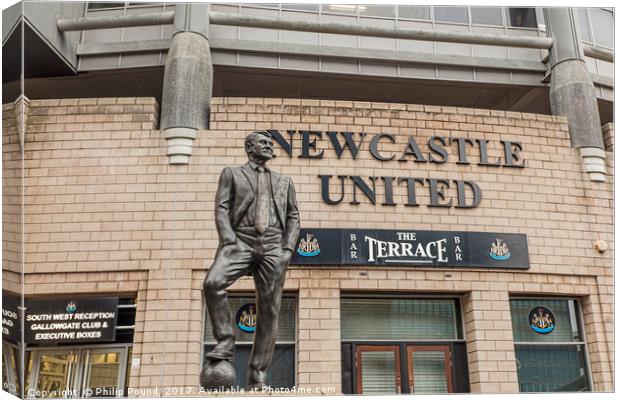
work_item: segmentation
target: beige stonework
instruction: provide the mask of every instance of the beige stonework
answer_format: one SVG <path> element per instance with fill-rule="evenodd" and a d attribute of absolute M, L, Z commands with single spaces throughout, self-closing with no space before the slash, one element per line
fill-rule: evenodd
<path fill-rule="evenodd" d="M 409 135 L 422 145 L 432 135 L 490 140 L 489 159 L 502 155 L 498 140 L 521 141 L 526 168 L 479 166 L 475 150 L 468 165 L 456 164 L 456 146 L 448 146 L 450 161 L 440 164 L 374 160 L 369 153 L 367 137 L 356 160 L 346 149 L 339 160 L 325 134 L 316 151 L 324 150 L 323 160 L 300 159 L 300 137 L 294 138 L 292 159 L 280 148 L 270 167 L 292 177 L 298 196 L 303 227 L 483 231 L 527 234 L 531 267 L 527 270 L 505 270 L 384 267 L 289 267 L 285 289 L 298 297 L 296 381 L 298 387 L 322 386 L 341 392 L 340 329 L 340 298 L 342 293 L 447 294 L 461 297 L 471 393 L 514 393 L 518 388 L 509 300 L 511 296 L 560 296 L 580 299 L 594 391 L 613 391 L 613 176 L 606 182 L 591 182 L 583 171 L 578 151 L 571 147 L 565 118 L 551 116 L 466 108 L 344 101 L 244 98 L 213 98 L 210 130 L 198 132 L 189 165 L 168 165 L 164 136 L 157 129 L 158 105 L 152 98 L 31 100 L 24 157 L 25 295 L 74 293 L 77 281 L 86 293 L 134 294 L 138 303 L 133 357 L 141 358 L 140 370 L 131 370 L 130 387 L 185 386 L 198 384 L 204 319 L 201 285 L 219 243 L 213 219 L 213 201 L 221 168 L 246 162 L 242 139 L 253 130 L 277 129 L 286 137 L 286 130 L 342 131 L 395 134 L 396 143 L 381 142 L 379 151 L 401 153 Z M 419 207 L 405 207 L 406 191 L 394 191 L 395 207 L 374 205 L 358 193 L 361 205 L 349 204 L 353 190 L 347 184 L 344 201 L 336 206 L 323 203 L 318 175 L 392 176 L 474 180 L 480 186 L 483 198 L 478 208 L 428 208 L 429 190 L 418 190 Z M 5 188 L 3 201 L 5 216 L 3 262 L 16 265 L 16 192 Z M 19 181 L 14 127 L 6 116 L 12 106 L 4 106 L 4 185 L 13 185 Z M 243 278 L 229 289 L 234 292 L 253 290 L 252 280 Z M 592 246 L 596 240 L 606 240 L 610 249 L 600 254 Z M 15 276 L 4 272 L 3 288 L 14 289 Z M 613 171 L 613 156 L 607 155 L 608 171 Z M 456 200 L 455 188 L 449 187 L 448 196 Z M 378 199 L 383 198 L 382 185 L 378 185 Z"/>

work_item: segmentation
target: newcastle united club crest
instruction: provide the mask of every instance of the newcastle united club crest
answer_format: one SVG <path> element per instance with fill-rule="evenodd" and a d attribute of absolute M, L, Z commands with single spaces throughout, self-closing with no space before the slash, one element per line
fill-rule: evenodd
<path fill-rule="evenodd" d="M 316 256 L 321 252 L 317 238 L 312 234 L 307 233 L 306 238 L 302 238 L 299 244 L 297 251 L 298 254 L 305 257 L 312 257 Z"/>
<path fill-rule="evenodd" d="M 236 315 L 236 322 L 237 326 L 242 332 L 249 333 L 254 333 L 256 329 L 256 323 L 257 319 L 256 310 L 256 304 L 252 303 L 248 303 L 239 308 Z"/>
<path fill-rule="evenodd" d="M 540 306 L 531 310 L 528 317 L 529 321 L 530 327 L 536 333 L 545 335 L 551 333 L 555 329 L 556 325 L 555 317 L 551 311 L 544 307 Z"/>
<path fill-rule="evenodd" d="M 507 244 L 500 239 L 496 239 L 491 245 L 491 249 L 489 255 L 493 259 L 499 261 L 503 261 L 508 260 L 511 256 L 509 249 Z"/>
<path fill-rule="evenodd" d="M 66 306 L 65 311 L 66 309 L 67 313 L 75 313 L 77 309 L 77 306 L 75 302 L 74 301 L 70 301 Z"/>

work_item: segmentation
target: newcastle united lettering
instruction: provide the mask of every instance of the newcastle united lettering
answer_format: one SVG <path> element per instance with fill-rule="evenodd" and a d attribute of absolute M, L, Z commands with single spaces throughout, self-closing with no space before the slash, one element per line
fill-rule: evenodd
<path fill-rule="evenodd" d="M 524 146 L 519 142 L 504 139 L 494 143 L 484 139 L 470 139 L 462 137 L 432 136 L 423 143 L 419 143 L 414 136 L 409 136 L 405 145 L 398 151 L 380 150 L 380 144 L 396 144 L 396 138 L 394 134 L 384 133 L 372 135 L 362 132 L 349 132 L 298 130 L 286 130 L 287 139 L 278 130 L 269 130 L 275 140 L 289 157 L 294 157 L 293 150 L 299 148 L 298 158 L 307 159 L 324 159 L 326 151 L 318 145 L 324 138 L 323 133 L 327 138 L 327 142 L 339 160 L 347 151 L 355 161 L 361 152 L 368 151 L 371 157 L 382 162 L 420 163 L 441 164 L 453 162 L 459 165 L 469 165 L 476 159 L 476 166 L 512 168 L 524 168 L 527 162 L 520 156 Z M 418 197 L 421 190 L 427 191 L 429 199 L 427 207 L 440 207 L 473 208 L 479 205 L 482 199 L 482 193 L 478 184 L 470 180 L 452 179 L 440 179 L 417 176 L 372 176 L 364 177 L 356 175 L 317 175 L 321 183 L 322 200 L 328 204 L 338 204 L 344 201 L 354 204 L 360 204 L 360 200 L 385 206 L 394 206 L 398 194 L 406 195 L 405 206 L 419 206 Z M 500 149 L 501 156 L 490 157 L 489 152 L 491 148 Z M 449 198 L 449 188 L 455 188 L 456 198 Z M 294 140 L 300 140 L 300 146 L 293 146 Z M 345 191 L 345 185 L 351 185 L 352 191 Z M 454 149 L 456 156 L 451 156 L 449 149 Z M 352 193 L 350 198 L 345 199 L 345 193 Z M 379 199 L 377 193 L 383 193 Z"/>

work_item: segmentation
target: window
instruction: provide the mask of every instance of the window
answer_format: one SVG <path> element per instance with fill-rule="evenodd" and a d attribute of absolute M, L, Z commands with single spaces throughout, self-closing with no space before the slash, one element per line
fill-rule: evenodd
<path fill-rule="evenodd" d="M 590 34 L 589 26 L 589 22 L 586 9 L 584 8 L 576 8 L 579 20 L 580 30 L 582 38 L 582 40 L 589 42 L 592 42 L 592 38 Z"/>
<path fill-rule="evenodd" d="M 614 34 L 614 18 L 612 12 L 604 9 L 596 8 L 590 8 L 589 11 L 593 32 L 594 40 L 594 44 L 610 48 L 614 48 L 613 32 Z"/>
<path fill-rule="evenodd" d="M 508 8 L 509 18 L 509 26 L 513 27 L 530 28 L 537 28 L 536 14 L 534 8 Z"/>
<path fill-rule="evenodd" d="M 343 340 L 407 340 L 430 339 L 457 339 L 459 334 L 456 319 L 456 306 L 453 299 L 390 299 L 368 298 L 350 298 L 342 301 L 342 330 L 341 334 Z"/>
<path fill-rule="evenodd" d="M 375 5 L 368 5 L 364 6 L 359 6 L 360 16 L 380 17 L 395 18 L 395 7 L 388 5 L 383 6 Z"/>
<path fill-rule="evenodd" d="M 520 392 L 539 392 L 588 391 L 589 387 L 586 371 L 585 345 L 578 316 L 578 303 L 574 300 L 543 298 L 531 299 L 511 299 L 511 313 Z"/>
<path fill-rule="evenodd" d="M 123 2 L 94 2 L 92 3 L 88 3 L 88 10 L 106 9 L 113 8 L 120 8 L 124 7 L 125 3 Z"/>
<path fill-rule="evenodd" d="M 399 298 L 344 296 L 341 300 L 341 321 L 343 388 L 344 394 L 385 394 L 408 393 L 423 394 L 465 392 L 469 391 L 466 370 L 466 351 L 462 333 L 458 298 Z M 459 368 L 460 374 L 453 374 L 454 368 Z"/>
<path fill-rule="evenodd" d="M 115 342 L 109 342 L 82 344 L 56 344 L 52 346 L 43 346 L 39 345 L 27 347 L 25 355 L 26 377 L 25 386 L 27 390 L 40 390 L 53 391 L 67 389 L 81 394 L 87 391 L 98 392 L 100 397 L 104 394 L 112 394 L 107 397 L 113 397 L 120 393 L 127 395 L 128 384 L 130 375 L 130 364 L 137 306 L 135 298 L 118 298 Z"/>
<path fill-rule="evenodd" d="M 319 5 L 317 4 L 291 3 L 293 4 L 282 4 L 282 9 L 285 10 L 305 11 L 312 12 L 318 12 L 319 10 Z"/>
<path fill-rule="evenodd" d="M 336 14 L 349 14 L 356 15 L 359 6 L 350 4 L 329 4 L 331 5 L 323 4 L 322 9 L 323 13 Z M 365 7 L 364 5 L 360 7 Z"/>
<path fill-rule="evenodd" d="M 473 24 L 478 24 L 491 25 L 502 26 L 502 15 L 500 7 L 471 7 L 471 16 Z"/>
<path fill-rule="evenodd" d="M 398 19 L 408 19 L 427 20 L 431 20 L 430 7 L 426 6 L 398 6 Z"/>
<path fill-rule="evenodd" d="M 119 298 L 116 331 L 116 343 L 133 343 L 133 338 L 135 325 L 136 311 L 136 302 L 134 298 Z"/>
<path fill-rule="evenodd" d="M 468 7 L 444 6 L 433 6 L 435 21 L 440 22 L 464 23 L 466 24 L 469 22 L 468 17 Z"/>
<path fill-rule="evenodd" d="M 296 298 L 285 294 L 282 299 L 278 323 L 278 330 L 275 349 L 271 366 L 267 373 L 266 384 L 275 387 L 292 388 L 295 384 L 295 343 L 296 321 Z M 245 388 L 247 367 L 254 337 L 252 333 L 247 333 L 238 328 L 235 319 L 238 310 L 246 304 L 255 303 L 254 294 L 244 296 L 229 296 L 229 302 L 231 321 L 235 330 L 235 355 L 232 363 L 237 373 L 237 380 L 235 385 L 241 388 Z M 213 337 L 210 321 L 207 314 L 205 320 L 205 331 L 204 354 L 210 351 L 216 343 Z"/>

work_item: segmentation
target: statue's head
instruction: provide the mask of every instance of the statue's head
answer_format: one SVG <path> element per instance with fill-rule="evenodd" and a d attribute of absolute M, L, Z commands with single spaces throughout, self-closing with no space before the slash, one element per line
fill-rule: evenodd
<path fill-rule="evenodd" d="M 273 146 L 272 135 L 266 131 L 254 131 L 245 138 L 245 150 L 249 159 L 257 163 L 262 164 L 273 158 Z"/>

